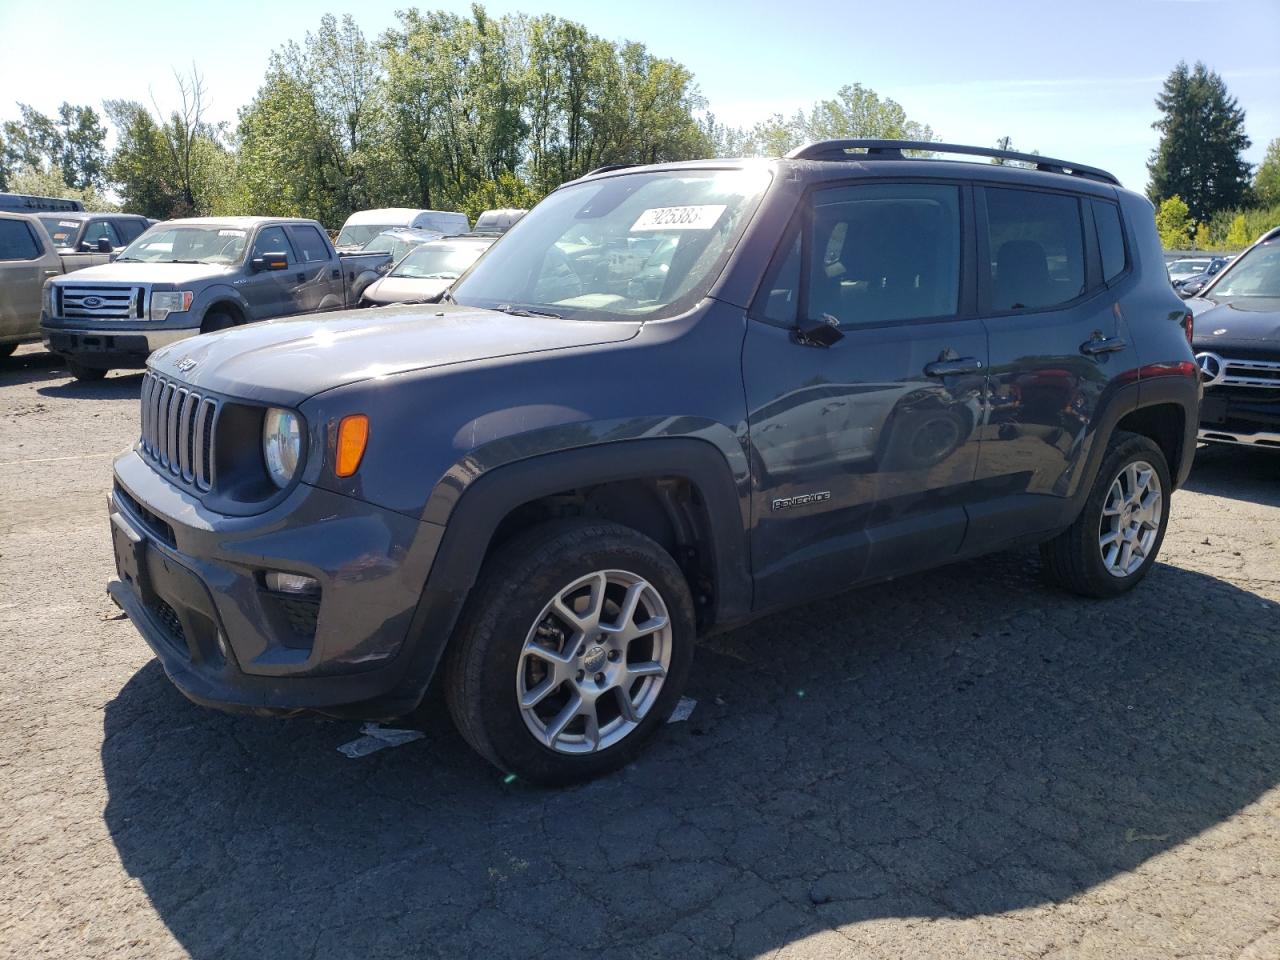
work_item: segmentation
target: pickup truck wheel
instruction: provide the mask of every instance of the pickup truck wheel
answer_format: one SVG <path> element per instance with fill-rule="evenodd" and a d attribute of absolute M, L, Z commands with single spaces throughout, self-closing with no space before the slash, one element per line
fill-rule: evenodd
<path fill-rule="evenodd" d="M 201 325 L 201 333 L 208 333 L 231 328 L 235 325 L 234 318 L 226 312 L 214 310 L 207 314 Z"/>
<path fill-rule="evenodd" d="M 87 366 L 73 360 L 66 360 L 67 368 L 75 380 L 82 382 L 96 382 L 104 379 L 108 372 L 108 369 Z"/>
<path fill-rule="evenodd" d="M 593 778 L 629 763 L 676 705 L 690 671 L 695 630 L 692 599 L 685 579 L 672 558 L 655 541 L 619 524 L 563 519 L 541 525 L 505 544 L 484 566 L 451 643 L 444 688 L 451 713 L 463 737 L 494 765 L 532 783 L 559 785 Z"/>
<path fill-rule="evenodd" d="M 1166 459 L 1158 445 L 1144 436 L 1119 431 L 1112 439 L 1083 510 L 1071 527 L 1040 547 L 1047 577 L 1053 582 L 1083 596 L 1101 598 L 1114 597 L 1133 588 L 1145 577 L 1154 563 L 1167 529 L 1169 498 L 1172 486 Z"/>

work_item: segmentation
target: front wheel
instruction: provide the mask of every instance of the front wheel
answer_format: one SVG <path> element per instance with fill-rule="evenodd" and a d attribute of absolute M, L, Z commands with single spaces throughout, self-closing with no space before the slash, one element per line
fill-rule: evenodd
<path fill-rule="evenodd" d="M 543 524 L 505 544 L 485 565 L 452 641 L 446 677 L 446 695 L 453 718 L 465 739 L 496 766 L 534 783 L 557 785 L 589 779 L 628 764 L 677 703 L 690 669 L 695 628 L 692 601 L 684 576 L 669 554 L 649 538 L 615 523 L 566 520 Z"/>
<path fill-rule="evenodd" d="M 1157 556 L 1167 528 L 1169 499 L 1173 488 L 1166 459 L 1159 446 L 1148 437 L 1122 432 L 1113 436 L 1085 506 L 1071 527 L 1041 547 L 1041 554 L 1050 580 L 1076 593 L 1097 598 L 1114 597 L 1133 588 L 1147 575 Z"/>

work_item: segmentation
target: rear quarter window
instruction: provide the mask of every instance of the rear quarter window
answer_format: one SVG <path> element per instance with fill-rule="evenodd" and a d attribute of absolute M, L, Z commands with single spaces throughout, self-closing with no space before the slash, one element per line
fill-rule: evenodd
<path fill-rule="evenodd" d="M 1091 200 L 1104 280 L 1109 283 L 1124 272 L 1127 264 L 1125 245 L 1119 210 L 1116 204 L 1100 200 Z"/>

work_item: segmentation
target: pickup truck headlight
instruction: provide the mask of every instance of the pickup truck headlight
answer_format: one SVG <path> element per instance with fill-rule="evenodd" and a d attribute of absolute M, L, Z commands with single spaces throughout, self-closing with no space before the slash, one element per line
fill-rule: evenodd
<path fill-rule="evenodd" d="M 156 321 L 165 319 L 170 313 L 188 311 L 194 299 L 194 291 L 175 291 L 173 292 L 153 292 L 151 296 L 150 309 L 150 319 Z"/>
<path fill-rule="evenodd" d="M 263 430 L 263 453 L 268 473 L 276 486 L 283 489 L 293 480 L 300 462 L 302 438 L 302 426 L 300 417 L 292 412 L 277 408 L 270 408 L 265 415 Z"/>

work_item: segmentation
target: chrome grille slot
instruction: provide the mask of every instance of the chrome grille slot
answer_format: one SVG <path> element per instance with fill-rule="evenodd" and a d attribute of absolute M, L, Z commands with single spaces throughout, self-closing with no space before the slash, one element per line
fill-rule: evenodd
<path fill-rule="evenodd" d="M 1248 359 L 1223 358 L 1223 372 L 1220 384 L 1226 386 L 1273 388 L 1280 388 L 1280 362 Z"/>
<path fill-rule="evenodd" d="M 122 320 L 138 319 L 143 316 L 144 288 L 136 286 L 114 285 L 59 284 L 58 289 L 59 316 L 66 318 Z"/>
<path fill-rule="evenodd" d="M 162 472 L 204 491 L 211 489 L 214 477 L 213 459 L 215 426 L 219 407 L 218 401 L 148 372 L 144 377 L 141 392 L 141 450 Z"/>

